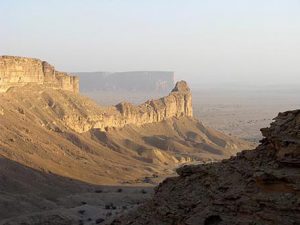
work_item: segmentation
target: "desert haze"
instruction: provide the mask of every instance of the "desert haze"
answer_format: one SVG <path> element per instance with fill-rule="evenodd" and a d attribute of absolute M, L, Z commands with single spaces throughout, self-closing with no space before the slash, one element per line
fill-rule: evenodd
<path fill-rule="evenodd" d="M 129 0 L 48 1 L 26 0 L 0 1 L 0 73 L 0 225 L 300 225 L 300 81 L 299 52 L 300 40 L 300 2 L 296 0 L 280 1 L 243 0 L 212 1 L 154 0 L 149 1 Z"/>
<path fill-rule="evenodd" d="M 256 143 L 233 137 L 235 129 L 227 125 L 230 135 L 224 134 L 211 128 L 206 127 L 193 116 L 192 93 L 185 81 L 179 81 L 167 96 L 154 100 L 149 100 L 138 105 L 126 102 L 119 103 L 114 106 L 99 105 L 92 100 L 78 94 L 78 78 L 73 78 L 65 84 L 62 78 L 62 74 L 68 79 L 72 76 L 56 71 L 54 67 L 44 61 L 22 57 L 2 56 L 0 60 L 1 84 L 0 115 L 1 127 L 1 177 L 2 189 L 0 206 L 4 224 L 40 224 L 46 223 L 61 224 L 76 224 L 77 220 L 81 224 L 105 223 L 122 224 L 131 219 L 131 213 L 136 213 L 132 209 L 137 208 L 138 216 L 149 216 L 142 209 L 148 205 L 137 206 L 150 196 L 153 187 L 167 177 L 175 175 L 175 171 L 178 166 L 190 164 L 205 164 L 217 161 L 233 156 L 241 150 L 254 148 Z M 256 151 L 271 151 L 274 145 L 279 151 L 286 146 L 282 144 L 288 142 L 287 154 L 280 154 L 280 159 L 287 157 L 287 168 L 298 165 L 297 156 L 299 147 L 297 142 L 299 123 L 297 110 L 280 115 L 274 129 L 279 137 L 274 139 L 266 130 L 263 134 L 267 137 L 261 142 L 269 144 L 260 144 L 250 157 L 253 164 L 257 160 Z M 158 214 L 155 220 L 152 214 L 149 221 L 134 219 L 133 223 L 172 224 L 180 220 L 182 211 L 173 217 Z M 299 185 L 298 178 L 292 183 L 283 184 L 292 187 L 291 191 Z M 223 218 L 223 214 L 212 220 L 229 221 L 231 217 Z M 198 172 L 190 172 L 184 176 L 179 168 L 176 173 L 185 177 Z M 282 128 L 287 137 L 283 138 L 280 133 Z M 215 125 L 222 127 L 220 122 L 216 120 Z M 250 220 L 242 216 L 241 222 Z M 199 221 L 207 221 L 203 215 Z M 192 170 L 192 165 L 183 170 Z M 125 219 L 114 219 L 120 215 Z M 295 176 L 300 172 L 292 170 Z M 131 91 L 132 95 L 137 95 L 136 91 Z M 76 79 L 76 86 L 71 82 Z M 210 114 L 217 119 L 217 114 Z M 276 185 L 276 178 L 271 179 Z M 230 117 L 222 116 L 229 121 Z M 236 195 L 243 193 L 237 190 Z M 239 160 L 240 156 L 231 160 Z M 162 93 L 156 91 L 156 96 Z M 228 110 L 225 106 L 223 113 Z M 22 198 L 21 205 L 17 204 Z M 216 168 L 223 166 L 216 164 Z M 286 120 L 287 125 L 282 127 Z M 124 215 L 129 211 L 128 217 Z M 240 113 L 231 109 L 234 113 Z"/>

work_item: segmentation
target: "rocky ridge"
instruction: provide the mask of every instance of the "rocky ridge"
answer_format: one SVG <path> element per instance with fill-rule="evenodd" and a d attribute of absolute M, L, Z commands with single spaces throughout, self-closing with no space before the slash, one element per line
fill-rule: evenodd
<path fill-rule="evenodd" d="M 100 106 L 88 98 L 72 92 L 54 88 L 41 84 L 30 84 L 20 87 L 11 87 L 6 93 L 0 93 L 0 224 L 65 224 L 65 219 L 72 221 L 66 224 L 78 224 L 83 215 L 78 213 L 78 207 L 86 209 L 86 216 L 91 215 L 92 219 L 91 224 L 101 216 L 107 222 L 113 219 L 105 209 L 110 197 L 103 193 L 108 199 L 104 202 L 98 193 L 99 185 L 150 186 L 158 183 L 165 177 L 174 173 L 174 168 L 181 164 L 199 160 L 204 162 L 226 158 L 241 150 L 249 147 L 249 143 L 205 127 L 202 123 L 192 117 L 191 94 L 187 84 L 183 81 L 178 83 L 169 95 L 157 100 L 152 100 L 138 106 L 127 103 L 122 103 L 116 106 Z M 128 203 L 127 194 L 124 192 L 124 204 Z M 145 196 L 139 189 L 138 194 Z M 69 214 L 72 218 L 67 219 Z"/>
<path fill-rule="evenodd" d="M 223 159 L 241 150 L 249 147 L 249 143 L 205 127 L 198 121 L 192 117 L 191 93 L 186 83 L 182 81 L 178 83 L 172 92 L 167 96 L 157 100 L 152 100 L 138 106 L 134 106 L 129 103 L 121 103 L 116 106 L 100 106 L 88 98 L 68 91 L 52 89 L 43 85 L 32 84 L 21 87 L 10 88 L 8 92 L 0 94 L 0 141 L 1 155 L 25 165 L 39 169 L 49 170 L 64 176 L 76 178 L 87 182 L 110 183 L 129 181 L 133 183 L 135 179 L 154 174 L 145 168 L 151 166 L 161 172 L 165 169 L 169 169 L 179 164 L 197 160 L 207 161 Z M 119 166 L 113 167 L 108 165 L 120 165 L 121 160 L 125 167 L 132 167 L 124 172 Z M 109 172 L 113 173 L 115 177 L 109 176 L 103 167 L 111 168 Z M 94 167 L 95 160 L 100 166 Z M 55 160 L 58 154 L 61 160 Z M 90 162 L 87 158 L 94 158 Z M 81 169 L 84 164 L 85 170 Z M 78 156 L 83 154 L 82 158 Z"/>
<path fill-rule="evenodd" d="M 15 86 L 10 86 L 6 92 L 0 94 L 0 216 L 1 224 L 66 224 L 76 224 L 84 218 L 91 224 L 101 217 L 107 222 L 113 219 L 105 209 L 110 197 L 105 202 L 99 197 L 99 189 L 101 185 L 144 186 L 151 186 L 158 183 L 165 177 L 174 173 L 174 168 L 180 165 L 197 161 L 205 162 L 223 159 L 235 154 L 242 149 L 249 148 L 249 143 L 226 135 L 205 126 L 193 117 L 191 92 L 186 82 L 179 81 L 169 95 L 156 100 L 150 100 L 138 106 L 125 102 L 121 103 L 115 106 L 100 106 L 88 98 L 50 83 L 43 81 L 43 76 L 48 73 L 47 65 L 41 70 L 42 61 L 32 59 L 22 58 L 21 62 L 37 63 L 35 69 L 31 66 L 25 70 L 23 66 L 11 69 L 17 69 L 18 73 L 11 72 L 22 80 Z M 126 193 L 123 198 L 126 205 L 128 201 Z M 86 209 L 86 216 L 78 212 Z M 146 191 L 139 191 L 140 196 Z M 123 205 L 119 205 L 119 211 Z"/>
<path fill-rule="evenodd" d="M 51 108 L 58 118 L 62 120 L 64 125 L 80 133 L 86 132 L 92 129 L 99 129 L 103 131 L 109 128 L 116 128 L 131 124 L 138 126 L 151 123 L 158 122 L 171 118 L 189 117 L 193 117 L 192 104 L 192 98 L 190 89 L 185 81 L 178 82 L 175 87 L 169 95 L 156 100 L 151 100 L 137 106 L 127 102 L 123 102 L 111 107 L 102 107 L 102 111 L 93 103 L 87 99 L 88 104 L 92 104 L 95 111 L 91 110 L 88 112 L 82 109 L 82 105 L 76 105 L 78 102 L 74 96 L 72 104 L 68 106 L 60 104 L 55 104 L 55 100 L 51 96 L 51 89 L 66 90 L 76 93 L 79 91 L 79 79 L 74 76 L 69 76 L 68 74 L 56 71 L 53 66 L 44 61 L 37 59 L 21 57 L 7 56 L 0 56 L 0 92 L 6 92 L 11 89 L 10 94 L 16 98 L 20 98 L 19 93 L 21 90 L 13 87 L 28 86 L 23 91 L 37 90 L 36 85 L 40 89 L 39 92 L 48 99 L 47 105 Z M 73 108 L 71 114 L 68 108 Z M 0 109 L 2 114 L 4 109 Z"/>
<path fill-rule="evenodd" d="M 78 77 L 67 74 L 67 73 L 56 71 L 54 67 L 45 61 L 42 61 L 38 59 L 22 57 L 12 56 L 0 56 L 0 92 L 6 92 L 9 88 L 19 86 L 23 86 L 30 83 L 41 84 L 47 85 L 47 86 L 52 88 L 66 90 L 71 91 L 75 93 L 79 92 L 79 81 Z"/>
<path fill-rule="evenodd" d="M 185 81 L 179 81 L 169 95 L 156 100 L 150 100 L 137 106 L 127 102 L 120 103 L 115 106 L 104 106 L 100 107 L 95 103 L 87 98 L 76 95 L 66 95 L 63 91 L 59 94 L 41 85 L 34 87 L 23 88 L 22 92 L 37 92 L 37 96 L 41 94 L 40 102 L 37 104 L 49 109 L 55 118 L 59 118 L 59 123 L 63 123 L 64 126 L 79 133 L 83 133 L 93 129 L 98 129 L 104 131 L 110 128 L 120 128 L 130 124 L 137 126 L 160 122 L 170 118 L 193 117 L 192 102 L 192 96 L 189 87 Z M 7 94 L 14 98 L 20 98 L 20 89 L 13 89 Z M 51 126 L 56 127 L 56 124 L 43 124 L 46 126 Z M 59 104 L 63 102 L 68 104 Z M 25 101 L 26 98 L 21 98 Z"/>
<path fill-rule="evenodd" d="M 262 129 L 263 139 L 258 147 L 254 150 L 243 151 L 236 156 L 218 163 L 180 167 L 177 171 L 179 177 L 168 178 L 161 184 L 157 188 L 153 199 L 129 214 L 114 221 L 113 225 L 129 224 L 136 225 L 150 224 L 171 225 L 196 225 L 261 224 L 267 225 L 276 224 L 293 225 L 300 224 L 300 109 L 279 114 L 269 128 Z"/>

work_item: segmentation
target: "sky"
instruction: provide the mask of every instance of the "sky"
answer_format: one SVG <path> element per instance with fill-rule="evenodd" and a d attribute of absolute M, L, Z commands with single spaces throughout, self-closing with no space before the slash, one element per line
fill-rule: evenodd
<path fill-rule="evenodd" d="M 174 71 L 177 79 L 184 79 L 195 85 L 229 84 L 240 85 L 300 85 L 300 0 L 294 0 L 116 0 L 0 0 L 0 55 L 14 55 L 38 58 L 47 61 L 61 71 L 122 71 L 145 70 L 161 70 Z"/>

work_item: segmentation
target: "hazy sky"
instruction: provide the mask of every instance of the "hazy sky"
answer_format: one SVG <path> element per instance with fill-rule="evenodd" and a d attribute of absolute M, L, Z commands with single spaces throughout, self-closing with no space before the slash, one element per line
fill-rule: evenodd
<path fill-rule="evenodd" d="M 118 71 L 141 70 L 171 70 L 176 72 L 177 78 L 183 78 L 193 83 L 205 84 L 210 83 L 232 83 L 251 84 L 262 83 L 266 84 L 295 83 L 300 84 L 300 0 L 294 0 L 25 0 L 0 0 L 0 54 L 26 56 L 39 58 L 47 61 L 63 71 Z"/>

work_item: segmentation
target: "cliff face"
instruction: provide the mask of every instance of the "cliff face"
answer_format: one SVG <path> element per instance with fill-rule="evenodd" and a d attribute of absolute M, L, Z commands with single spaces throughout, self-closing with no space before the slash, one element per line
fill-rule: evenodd
<path fill-rule="evenodd" d="M 126 102 L 120 103 L 115 106 L 103 108 L 103 110 L 97 112 L 97 114 L 93 113 L 83 113 L 75 109 L 70 113 L 61 114 L 61 112 L 57 115 L 60 116 L 67 126 L 80 133 L 96 128 L 102 130 L 102 131 L 112 127 L 116 128 L 131 124 L 138 126 L 151 123 L 160 122 L 167 119 L 172 118 L 189 117 L 193 117 L 192 102 L 192 96 L 190 90 L 185 81 L 179 81 L 168 96 L 155 100 L 151 100 L 137 106 Z"/>
<path fill-rule="evenodd" d="M 166 92 L 170 90 L 174 85 L 174 72 L 164 71 L 133 71 L 129 72 L 117 72 L 113 73 L 105 72 L 79 72 L 74 74 L 79 76 L 81 81 L 81 85 L 80 87 L 82 91 L 93 91 L 98 90 L 103 91 L 134 92 Z"/>
<path fill-rule="evenodd" d="M 134 183 L 136 179 L 141 179 L 145 176 L 152 176 L 155 170 L 165 174 L 164 170 L 192 160 L 200 160 L 205 161 L 220 160 L 248 147 L 248 143 L 242 141 L 205 127 L 198 121 L 192 118 L 192 109 L 191 94 L 186 82 L 180 81 L 168 96 L 156 100 L 152 100 L 138 106 L 127 103 L 121 103 L 116 106 L 103 107 L 83 96 L 62 90 L 55 90 L 44 85 L 30 84 L 23 87 L 12 88 L 5 93 L 0 93 L 0 155 L 38 170 L 42 168 L 63 176 L 70 177 L 87 182 L 101 184 L 129 181 Z M 1 167 L 0 168 L 0 183 L 2 182 Z"/>
<path fill-rule="evenodd" d="M 5 92 L 11 87 L 19 86 L 23 86 L 29 83 L 43 84 L 53 88 L 71 91 L 77 93 L 79 90 L 79 80 L 76 76 L 71 76 L 66 73 L 56 71 L 54 67 L 47 63 L 47 62 L 36 59 L 31 58 L 8 56 L 0 56 L 0 92 Z"/>
<path fill-rule="evenodd" d="M 176 170 L 180 177 L 169 178 L 159 185 L 153 199 L 130 214 L 114 221 L 112 224 L 117 225 L 125 224 L 140 225 L 146 224 L 151 225 L 187 224 L 192 225 L 264 224 L 280 224 L 291 225 L 300 224 L 300 169 L 300 109 L 279 114 L 269 128 L 261 129 L 265 138 L 261 141 L 261 145 L 254 150 L 240 152 L 237 156 L 219 163 L 189 166 L 185 166 Z"/>
<path fill-rule="evenodd" d="M 200 122 L 193 118 L 191 93 L 185 81 L 178 82 L 172 92 L 167 96 L 157 100 L 152 100 L 137 106 L 127 103 L 121 103 L 115 106 L 104 107 L 81 95 L 68 91 L 52 88 L 45 84 L 45 79 L 43 84 L 32 83 L 19 88 L 10 88 L 6 93 L 0 93 L 0 220 L 9 217 L 9 221 L 0 224 L 65 224 L 62 215 L 60 223 L 52 217 L 47 217 L 48 213 L 60 213 L 72 214 L 77 219 L 66 224 L 76 224 L 83 219 L 78 210 L 87 207 L 84 215 L 91 215 L 97 210 L 103 210 L 112 199 L 103 200 L 97 190 L 102 189 L 101 184 L 118 186 L 123 184 L 136 186 L 154 184 L 160 181 L 160 177 L 174 172 L 173 168 L 181 164 L 196 160 L 204 162 L 215 160 L 220 160 L 248 147 L 248 143 L 207 128 Z M 52 82 L 53 67 L 45 64 L 43 73 L 39 70 L 47 81 Z M 112 218 L 105 209 L 104 219 Z M 124 193 L 125 205 L 128 206 L 127 192 Z M 140 196 L 132 192 L 137 200 L 141 201 Z M 83 190 L 80 185 L 89 185 Z M 123 203 L 118 205 L 118 209 L 122 209 Z M 108 192 L 104 191 L 103 197 L 107 196 Z M 78 198 L 81 192 L 83 197 Z M 100 200 L 95 203 L 94 199 Z"/>
<path fill-rule="evenodd" d="M 190 90 L 184 80 L 177 83 L 172 92 L 167 96 L 157 100 L 148 101 L 138 106 L 125 102 L 112 107 L 107 107 L 103 110 L 99 110 L 87 112 L 82 112 L 82 105 L 74 108 L 74 103 L 68 107 L 62 106 L 59 102 L 53 103 L 59 105 L 64 110 L 54 110 L 55 115 L 63 120 L 65 125 L 74 130 L 81 133 L 96 128 L 103 130 L 113 127 L 122 127 L 128 124 L 133 124 L 138 126 L 150 123 L 159 122 L 172 117 L 193 117 L 192 106 L 192 99 Z M 36 59 L 19 57 L 5 56 L 0 56 L 0 92 L 6 92 L 10 87 L 21 86 L 28 84 L 35 84 L 42 85 L 41 89 L 45 91 L 48 87 L 52 88 L 71 91 L 75 93 L 79 91 L 79 81 L 77 77 L 66 75 L 68 74 L 56 71 L 55 68 L 46 62 Z"/>

